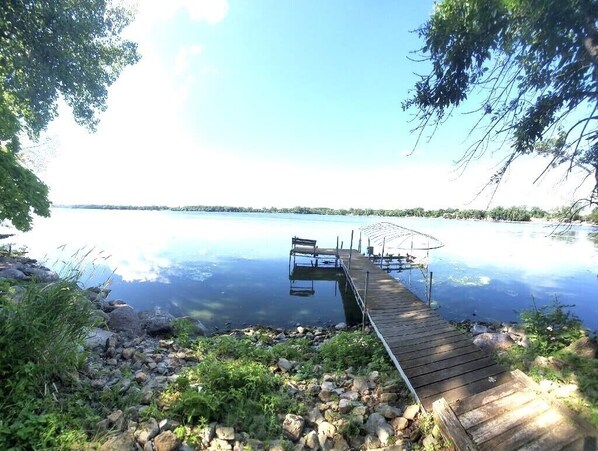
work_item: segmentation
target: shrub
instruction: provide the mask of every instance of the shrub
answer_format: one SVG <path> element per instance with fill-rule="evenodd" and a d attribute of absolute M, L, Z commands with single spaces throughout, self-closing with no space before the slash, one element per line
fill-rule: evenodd
<path fill-rule="evenodd" d="M 385 372 L 391 371 L 393 367 L 382 345 L 376 336 L 358 331 L 352 332 L 341 332 L 326 342 L 321 345 L 318 351 L 318 357 L 321 361 L 326 371 L 342 371 L 352 366 L 355 370 L 370 371 L 375 370 Z"/>
<path fill-rule="evenodd" d="M 584 333 L 581 321 L 567 309 L 574 305 L 563 305 L 556 298 L 551 304 L 537 308 L 534 302 L 533 309 L 521 313 L 521 318 L 527 334 L 537 351 L 544 354 L 549 354 L 557 351 L 567 346 L 576 340 L 582 337 Z"/>
<path fill-rule="evenodd" d="M 72 425 L 62 412 L 54 397 L 56 390 L 55 382 L 76 368 L 83 358 L 80 346 L 91 323 L 92 305 L 83 295 L 73 280 L 63 280 L 45 285 L 30 283 L 26 286 L 22 299 L 16 302 L 5 293 L 0 295 L 0 400 L 0 449 L 6 449 L 13 446 L 25 448 L 39 448 L 64 447 L 66 443 L 80 438 L 84 433 Z"/>
<path fill-rule="evenodd" d="M 210 422 L 214 421 L 237 427 L 259 439 L 266 439 L 279 436 L 282 430 L 276 415 L 289 401 L 285 393 L 279 390 L 282 380 L 261 363 L 249 361 L 245 359 L 220 361 L 211 356 L 204 360 L 177 382 L 175 389 L 177 393 L 173 409 L 185 422 Z"/>

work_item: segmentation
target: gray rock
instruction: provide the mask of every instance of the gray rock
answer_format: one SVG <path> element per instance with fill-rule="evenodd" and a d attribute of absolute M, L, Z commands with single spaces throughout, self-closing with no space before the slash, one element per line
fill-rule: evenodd
<path fill-rule="evenodd" d="M 514 345 L 514 341 L 508 334 L 500 333 L 483 333 L 476 336 L 473 342 L 476 345 L 481 348 L 489 351 L 504 350 L 508 349 Z"/>
<path fill-rule="evenodd" d="M 345 399 L 353 401 L 359 399 L 359 393 L 358 393 L 355 391 L 345 391 L 347 392 L 343 392 L 340 396 L 341 399 Z"/>
<path fill-rule="evenodd" d="M 312 450 L 316 450 L 319 446 L 318 436 L 316 432 L 312 430 L 305 437 L 305 446 L 310 449 Z"/>
<path fill-rule="evenodd" d="M 333 445 L 332 449 L 336 451 L 347 451 L 351 448 L 350 447 L 342 435 L 338 434 L 336 434 L 333 438 Z"/>
<path fill-rule="evenodd" d="M 380 413 L 382 415 L 387 419 L 392 419 L 401 416 L 402 413 L 400 409 L 391 406 L 387 404 L 381 404 L 376 408 L 376 412 Z"/>
<path fill-rule="evenodd" d="M 308 413 L 307 418 L 310 423 L 314 425 L 322 423 L 324 421 L 324 417 L 322 415 L 320 411 L 317 407 L 315 407 Z"/>
<path fill-rule="evenodd" d="M 221 425 L 217 425 L 215 429 L 215 433 L 217 437 L 218 438 L 224 440 L 234 440 L 235 437 L 234 428 Z"/>
<path fill-rule="evenodd" d="M 119 430 L 123 430 L 124 429 L 125 421 L 125 416 L 121 409 L 120 411 L 120 409 L 114 411 L 105 419 L 107 419 L 110 425 Z"/>
<path fill-rule="evenodd" d="M 218 438 L 215 438 L 210 442 L 210 446 L 206 449 L 211 450 L 225 451 L 232 450 L 232 446 L 226 440 Z"/>
<path fill-rule="evenodd" d="M 57 273 L 46 268 L 27 267 L 22 271 L 27 275 L 34 279 L 35 281 L 43 283 L 53 282 L 58 280 L 59 276 Z"/>
<path fill-rule="evenodd" d="M 318 431 L 318 435 L 319 434 L 323 435 L 328 438 L 333 438 L 336 433 L 336 427 L 332 424 L 326 421 L 322 421 L 324 422 L 319 423 L 317 427 Z"/>
<path fill-rule="evenodd" d="M 198 435 L 203 444 L 206 448 L 213 439 L 215 435 L 216 423 L 212 423 L 200 430 Z"/>
<path fill-rule="evenodd" d="M 125 304 L 126 305 L 118 305 L 109 313 L 110 317 L 108 323 L 109 329 L 121 332 L 131 337 L 138 336 L 142 333 L 141 321 L 139 317 L 131 307 Z"/>
<path fill-rule="evenodd" d="M 304 418 L 300 416 L 293 414 L 287 414 L 284 420 L 283 425 L 283 432 L 286 437 L 293 441 L 296 441 L 300 438 L 304 428 L 305 422 Z"/>
<path fill-rule="evenodd" d="M 339 401 L 338 408 L 340 413 L 342 414 L 346 414 L 350 412 L 352 410 L 353 406 L 351 401 L 347 399 L 342 399 Z"/>
<path fill-rule="evenodd" d="M 0 279 L 12 279 L 23 280 L 27 279 L 27 276 L 21 271 L 17 269 L 13 268 L 9 268 L 1 270 L 0 271 Z"/>
<path fill-rule="evenodd" d="M 369 389 L 369 386 L 366 378 L 362 377 L 355 377 L 353 381 L 352 390 L 356 391 L 360 393 L 364 392 L 364 391 Z"/>
<path fill-rule="evenodd" d="M 419 412 L 419 405 L 415 404 L 407 407 L 404 412 L 402 416 L 408 420 L 414 420 L 416 416 Z"/>
<path fill-rule="evenodd" d="M 395 432 L 396 433 L 397 433 L 406 429 L 408 425 L 409 421 L 409 420 L 404 417 L 397 417 L 392 420 L 390 424 L 394 428 Z"/>
<path fill-rule="evenodd" d="M 172 334 L 173 330 L 173 322 L 176 318 L 169 313 L 156 309 L 158 310 L 140 312 L 139 317 L 141 320 L 141 327 L 151 336 Z"/>
<path fill-rule="evenodd" d="M 292 367 L 292 365 L 287 359 L 283 358 L 279 358 L 277 365 L 282 371 L 286 373 L 290 371 Z"/>
<path fill-rule="evenodd" d="M 125 432 L 111 438 L 107 441 L 100 447 L 100 451 L 137 451 L 137 448 L 133 434 L 130 432 Z"/>
<path fill-rule="evenodd" d="M 138 428 L 135 432 L 135 437 L 140 444 L 143 445 L 154 438 L 160 432 L 158 423 L 154 418 L 150 418 L 150 419 L 140 424 Z"/>
<path fill-rule="evenodd" d="M 343 322 L 341 322 L 337 324 L 336 323 L 335 328 L 337 330 L 343 330 L 347 328 L 347 324 Z"/>
<path fill-rule="evenodd" d="M 365 439 L 364 447 L 368 450 L 371 450 L 380 448 L 381 444 L 379 439 L 377 436 L 368 434 Z"/>
<path fill-rule="evenodd" d="M 385 422 L 385 423 L 379 425 L 377 429 L 377 433 L 378 437 L 383 445 L 385 445 L 389 443 L 390 439 L 394 434 L 394 430 L 391 425 Z"/>
<path fill-rule="evenodd" d="M 475 323 L 472 327 L 471 332 L 474 336 L 477 335 L 488 332 L 488 327 L 486 326 Z"/>
<path fill-rule="evenodd" d="M 90 330 L 86 339 L 86 345 L 92 349 L 100 346 L 104 347 L 108 339 L 114 336 L 114 333 L 103 329 L 98 328 L 94 328 Z"/>
<path fill-rule="evenodd" d="M 379 425 L 386 423 L 386 421 L 383 415 L 377 412 L 374 412 L 369 416 L 367 421 L 365 427 L 369 434 L 377 436 L 377 430 Z"/>

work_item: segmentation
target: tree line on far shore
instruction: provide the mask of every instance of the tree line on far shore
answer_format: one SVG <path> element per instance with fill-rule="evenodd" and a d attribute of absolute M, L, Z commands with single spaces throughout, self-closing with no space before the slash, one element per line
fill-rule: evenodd
<path fill-rule="evenodd" d="M 453 208 L 429 210 L 421 208 L 395 209 L 364 209 L 360 208 L 338 209 L 323 207 L 294 207 L 290 208 L 270 207 L 259 208 L 251 207 L 216 206 L 198 205 L 173 207 L 156 205 L 148 206 L 87 204 L 62 206 L 68 208 L 91 209 L 127 210 L 148 210 L 157 211 L 161 210 L 203 212 L 271 213 L 304 214 L 370 216 L 397 217 L 412 217 L 485 220 L 527 222 L 533 219 L 564 221 L 579 221 L 583 220 L 598 224 L 598 209 L 585 216 L 569 207 L 562 207 L 547 211 L 537 207 L 496 207 L 488 210 L 476 209 L 459 209 Z"/>

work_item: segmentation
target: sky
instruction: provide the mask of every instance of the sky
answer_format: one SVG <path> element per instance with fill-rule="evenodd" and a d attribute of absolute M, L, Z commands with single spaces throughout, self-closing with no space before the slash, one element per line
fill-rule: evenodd
<path fill-rule="evenodd" d="M 108 107 L 95 134 L 76 125 L 67 106 L 60 104 L 58 117 L 49 125 L 46 136 L 50 143 L 50 157 L 40 175 L 49 187 L 53 204 L 182 205 L 221 205 L 254 207 L 409 208 L 482 208 L 499 205 L 538 206 L 546 209 L 563 205 L 585 193 L 572 182 L 560 183 L 562 173 L 547 177 L 539 184 L 532 183 L 547 163 L 539 160 L 523 160 L 511 172 L 493 199 L 488 193 L 476 196 L 501 160 L 499 151 L 473 162 L 463 174 L 454 165 L 467 149 L 471 115 L 458 115 L 416 146 L 412 111 L 404 112 L 401 106 L 427 65 L 413 60 L 422 43 L 414 30 L 423 24 L 433 10 L 433 1 L 303 0 L 139 0 L 135 22 L 124 33 L 138 44 L 142 60 L 125 70 L 109 91 Z"/>

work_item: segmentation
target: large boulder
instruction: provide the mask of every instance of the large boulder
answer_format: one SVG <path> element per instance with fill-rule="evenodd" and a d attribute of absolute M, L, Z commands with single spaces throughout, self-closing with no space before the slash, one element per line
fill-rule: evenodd
<path fill-rule="evenodd" d="M 118 304 L 109 314 L 108 327 L 112 330 L 119 332 L 122 332 L 132 337 L 141 335 L 142 333 L 141 320 L 134 310 L 128 304 Z"/>
<path fill-rule="evenodd" d="M 27 267 L 23 269 L 24 273 L 29 276 L 36 281 L 41 283 L 45 283 L 57 281 L 59 279 L 59 275 L 55 272 L 47 268 L 43 267 Z"/>
<path fill-rule="evenodd" d="M 474 338 L 473 343 L 479 347 L 488 351 L 493 351 L 504 350 L 508 349 L 515 344 L 512 338 L 508 334 L 502 333 L 483 333 L 478 335 Z"/>
<path fill-rule="evenodd" d="M 108 331 L 98 328 L 94 328 L 90 330 L 86 339 L 86 343 L 89 348 L 101 347 L 105 347 L 108 339 L 114 336 L 113 332 Z"/>
<path fill-rule="evenodd" d="M 23 280 L 27 279 L 27 277 L 24 272 L 18 269 L 14 268 L 8 268 L 0 270 L 0 279 L 12 279 Z"/>
<path fill-rule="evenodd" d="M 150 335 L 168 335 L 173 333 L 173 322 L 176 318 L 169 313 L 158 310 L 153 311 L 146 311 L 138 313 L 141 321 L 141 327 Z"/>

